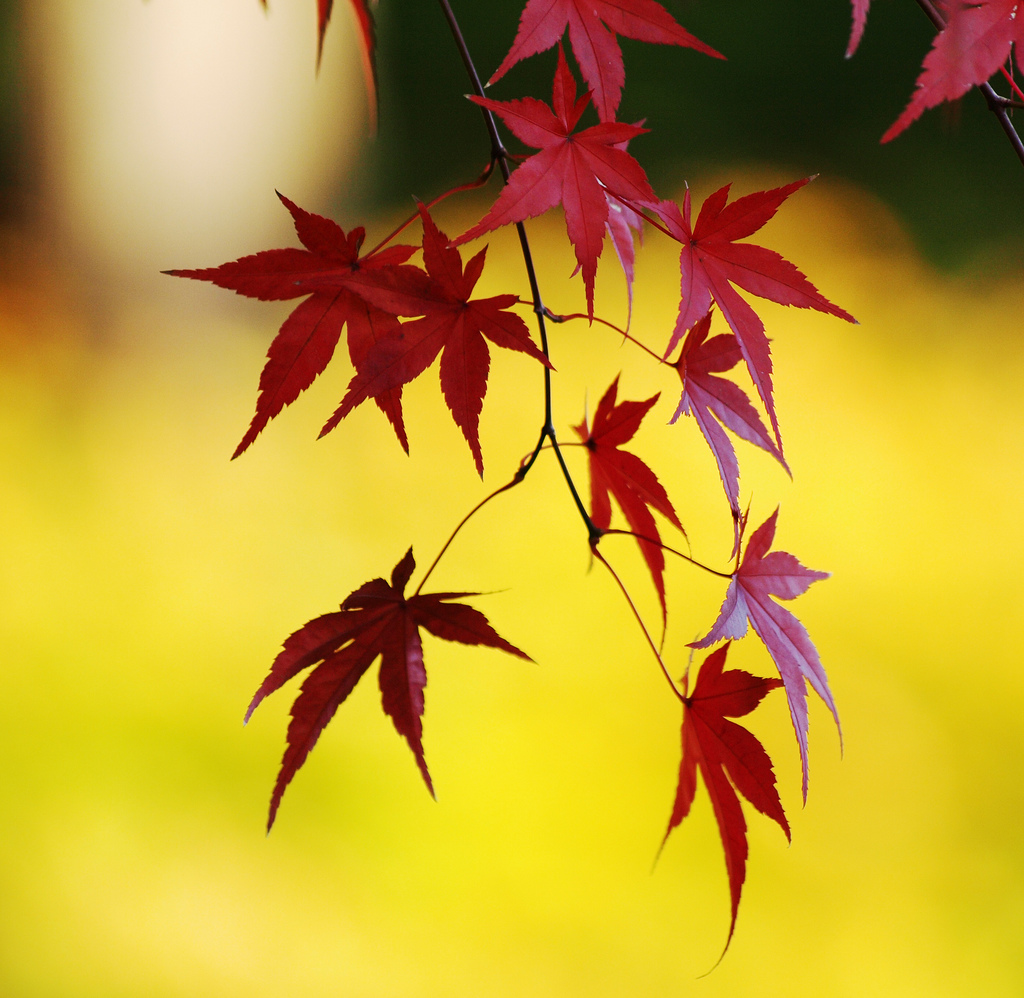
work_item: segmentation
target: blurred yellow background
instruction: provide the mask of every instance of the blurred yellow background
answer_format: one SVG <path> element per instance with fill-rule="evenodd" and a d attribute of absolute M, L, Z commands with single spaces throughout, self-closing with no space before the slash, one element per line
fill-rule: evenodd
<path fill-rule="evenodd" d="M 408 750 L 382 712 L 372 675 L 344 706 L 287 792 L 272 835 L 262 832 L 295 684 L 267 701 L 243 730 L 242 713 L 286 635 L 398 561 L 411 543 L 422 572 L 463 513 L 511 474 L 534 441 L 542 410 L 538 372 L 529 360 L 496 350 L 481 427 L 487 482 L 481 485 L 431 374 L 406 390 L 412 457 L 405 459 L 380 412 L 364 405 L 327 439 L 314 440 L 349 378 L 338 362 L 235 463 L 227 459 L 250 420 L 265 349 L 292 305 L 248 303 L 217 289 L 162 277 L 159 269 L 204 266 L 295 240 L 273 188 L 321 212 L 365 129 L 354 47 L 344 17 L 329 33 L 320 82 L 313 79 L 313 4 L 277 2 L 269 19 L 195 2 L 117 10 L 122 27 L 69 17 L 52 1 L 30 16 L 47 150 L 39 229 L 4 233 L 0 289 L 0 631 L 6 666 L 0 709 L 0 994 L 13 998 L 421 996 L 1019 996 L 1024 990 L 1022 597 L 1024 285 L 1019 275 L 939 275 L 924 267 L 885 210 L 859 191 L 821 179 L 793 198 L 762 235 L 862 324 L 765 305 L 775 355 L 778 408 L 794 482 L 759 451 L 739 445 L 743 489 L 757 523 L 781 503 L 777 546 L 834 575 L 792 605 L 820 649 L 844 723 L 845 759 L 826 710 L 812 702 L 810 801 L 800 809 L 798 759 L 782 695 L 769 698 L 750 724 L 774 757 L 794 842 L 751 812 L 748 877 L 731 951 L 708 978 L 728 928 L 728 891 L 718 834 L 704 795 L 650 872 L 671 806 L 679 753 L 679 714 L 619 594 L 589 557 L 582 530 L 550 458 L 471 521 L 427 588 L 483 591 L 473 604 L 538 664 L 426 638 L 425 748 L 440 802 L 430 801 Z M 679 385 L 606 330 L 575 323 L 553 329 L 556 422 L 564 438 L 621 370 L 620 398 L 664 393 L 635 447 L 665 482 L 700 558 L 724 566 L 731 538 L 726 505 L 710 453 L 690 420 L 668 427 Z M 633 331 L 657 348 L 668 339 L 679 289 L 674 248 L 651 233 L 640 253 Z M 709 628 L 725 588 L 679 562 L 669 565 L 669 663 L 681 674 L 688 641 Z M 548 305 L 566 313 L 581 307 L 560 218 L 531 224 Z M 481 295 L 525 284 L 511 233 L 494 234 Z M 657 606 L 632 541 L 608 537 L 601 549 L 623 571 L 650 621 Z M 739 194 L 796 178 L 755 169 L 691 181 L 699 199 L 728 179 Z M 615 321 L 624 317 L 622 282 L 609 252 L 598 277 L 597 307 Z M 766 651 L 751 638 L 734 647 L 730 662 L 770 675 Z M 292 88 L 281 107 L 254 85 L 271 65 Z M 476 220 L 477 204 L 438 213 L 450 234 Z M 236 165 L 203 181 L 202 162 Z M 395 220 L 369 222 L 371 243 Z M 172 149 L 185 165 L 156 169 Z M 568 453 L 585 482 L 581 452 Z"/>

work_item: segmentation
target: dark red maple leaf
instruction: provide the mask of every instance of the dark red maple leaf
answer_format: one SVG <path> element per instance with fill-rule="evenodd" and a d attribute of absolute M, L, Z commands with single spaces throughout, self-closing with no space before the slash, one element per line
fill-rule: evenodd
<path fill-rule="evenodd" d="M 742 560 L 734 573 L 718 618 L 706 636 L 690 644 L 693 648 L 706 648 L 720 640 L 741 638 L 746 634 L 749 621 L 767 648 L 782 678 L 801 757 L 803 797 L 806 801 L 808 777 L 807 739 L 808 719 L 805 685 L 808 681 L 828 707 L 839 727 L 838 713 L 818 654 L 802 622 L 771 598 L 792 599 L 804 593 L 813 582 L 828 578 L 830 573 L 807 569 L 790 553 L 769 550 L 774 539 L 778 512 L 777 508 L 751 536 Z"/>
<path fill-rule="evenodd" d="M 592 424 L 588 427 L 586 419 L 574 429 L 588 450 L 591 493 L 591 518 L 597 529 L 606 530 L 611 523 L 611 496 L 616 499 L 637 539 L 658 593 L 664 621 L 667 615 L 664 581 L 664 554 L 658 542 L 660 538 L 651 509 L 656 509 L 682 532 L 683 528 L 663 487 L 652 470 L 638 456 L 620 448 L 635 435 L 643 418 L 658 400 L 659 393 L 644 401 L 624 401 L 616 405 L 618 376 L 601 399 L 595 411 Z"/>
<path fill-rule="evenodd" d="M 855 322 L 852 316 L 823 297 L 800 270 L 775 252 L 754 244 L 737 242 L 761 228 L 789 196 L 814 178 L 806 178 L 779 188 L 752 193 L 727 204 L 730 184 L 714 192 L 703 203 L 695 225 L 691 228 L 691 203 L 689 189 L 685 191 L 682 214 L 676 202 L 662 201 L 655 208 L 671 236 L 680 242 L 681 297 L 678 318 L 665 355 L 670 354 L 678 342 L 716 303 L 736 337 L 749 371 L 767 412 L 780 450 L 782 445 L 773 399 L 771 354 L 763 323 L 745 299 L 732 287 L 733 283 L 751 294 L 783 304 L 815 309 Z"/>
<path fill-rule="evenodd" d="M 756 708 L 766 694 L 782 684 L 779 680 L 756 677 L 742 670 L 722 671 L 730 644 L 726 644 L 706 657 L 691 695 L 683 696 L 682 754 L 675 800 L 664 842 L 688 814 L 695 796 L 698 769 L 709 793 L 724 850 L 731 897 L 731 918 L 726 950 L 733 934 L 744 880 L 747 855 L 746 825 L 737 790 L 759 811 L 779 824 L 790 840 L 790 830 L 779 797 L 771 761 L 760 742 L 749 730 L 727 719 L 746 715 Z"/>
<path fill-rule="evenodd" d="M 619 35 L 641 41 L 688 47 L 717 58 L 725 58 L 682 28 L 656 0 L 528 0 L 521 16 L 519 28 L 510 51 L 488 82 L 488 86 L 494 83 L 519 61 L 550 48 L 559 42 L 568 26 L 571 45 L 583 76 L 594 95 L 595 106 L 602 121 L 613 121 L 620 101 L 625 75 L 622 54 L 615 36 Z"/>
<path fill-rule="evenodd" d="M 984 83 L 1010 58 L 1011 50 L 1015 44 L 1017 67 L 1024 73 L 1024 8 L 1018 0 L 950 0 L 943 5 L 947 20 L 945 28 L 937 35 L 926 57 L 912 97 L 903 112 L 880 139 L 885 143 L 896 137 L 926 110 L 942 102 L 956 100 L 974 86 Z"/>
<path fill-rule="evenodd" d="M 320 434 L 328 432 L 355 407 L 367 399 L 385 397 L 421 374 L 441 352 L 440 377 L 442 392 L 453 417 L 468 442 L 479 474 L 484 474 L 478 427 L 489 370 L 489 353 L 485 338 L 502 347 L 522 352 L 550 367 L 547 357 L 536 347 L 522 318 L 507 310 L 519 300 L 510 293 L 480 300 L 469 298 L 484 266 L 486 246 L 463 267 L 460 251 L 449 245 L 448 237 L 437 228 L 423 204 L 419 205 L 423 226 L 423 255 L 429 282 L 410 293 L 407 284 L 364 289 L 367 299 L 404 316 L 423 316 L 404 324 L 373 344 L 358 367 L 342 402 Z"/>
<path fill-rule="evenodd" d="M 362 295 L 365 290 L 390 277 L 392 285 L 422 289 L 427 279 L 417 267 L 402 266 L 415 251 L 413 246 L 394 245 L 361 258 L 358 253 L 366 234 L 361 226 L 346 234 L 334 221 L 303 210 L 281 194 L 277 194 L 291 214 L 303 249 L 291 248 L 262 251 L 213 268 L 165 271 L 170 275 L 208 281 L 220 287 L 264 301 L 310 296 L 288 316 L 270 347 L 267 362 L 261 374 L 255 416 L 232 456 L 237 458 L 250 445 L 266 424 L 313 382 L 331 360 L 343 326 L 347 325 L 349 355 L 358 371 L 375 342 L 399 328 L 397 317 L 367 302 Z M 380 394 L 375 401 L 392 424 L 405 451 L 409 448 L 402 413 L 400 388 Z"/>
<path fill-rule="evenodd" d="M 379 682 L 384 712 L 391 718 L 398 733 L 407 740 L 429 791 L 434 794 L 422 747 L 422 722 L 426 677 L 419 628 L 448 641 L 495 647 L 530 661 L 529 656 L 499 636 L 480 612 L 466 605 L 449 601 L 479 594 L 459 592 L 403 595 L 415 566 L 411 547 L 394 569 L 390 584 L 381 577 L 364 584 L 343 601 L 339 611 L 316 617 L 286 639 L 265 680 L 255 694 L 245 716 L 246 723 L 261 701 L 303 670 L 313 666 L 293 704 L 287 734 L 287 746 L 272 795 L 267 826 L 269 832 L 286 787 L 306 759 L 327 724 L 373 662 L 380 656 Z"/>
<path fill-rule="evenodd" d="M 551 107 L 531 97 L 503 102 L 473 96 L 469 99 L 499 115 L 516 137 L 528 145 L 541 150 L 519 165 L 485 217 L 455 240 L 456 246 L 500 227 L 534 217 L 561 203 L 568 232 L 585 283 L 589 317 L 593 317 L 594 280 L 609 217 L 608 195 L 633 203 L 654 202 L 655 195 L 641 166 L 618 145 L 646 131 L 638 126 L 607 122 L 573 133 L 590 99 L 589 92 L 577 99 L 575 82 L 560 44 Z"/>
<path fill-rule="evenodd" d="M 734 333 L 721 334 L 707 340 L 712 316 L 711 311 L 695 324 L 686 337 L 679 357 L 673 364 L 681 377 L 683 388 L 679 404 L 670 421 L 674 423 L 684 413 L 694 417 L 715 458 L 736 526 L 734 555 L 738 549 L 740 516 L 739 493 L 739 470 L 734 447 L 721 426 L 770 453 L 789 472 L 788 465 L 744 392 L 733 382 L 716 376 L 716 372 L 731 370 L 743 357 Z"/>

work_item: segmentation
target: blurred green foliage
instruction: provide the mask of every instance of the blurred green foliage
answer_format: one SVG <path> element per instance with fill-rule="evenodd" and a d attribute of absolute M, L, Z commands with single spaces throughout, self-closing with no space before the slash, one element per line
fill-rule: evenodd
<path fill-rule="evenodd" d="M 1024 187 L 1020 164 L 977 92 L 970 93 L 959 105 L 931 111 L 895 141 L 882 147 L 877 141 L 907 103 L 934 32 L 913 0 L 875 0 L 861 47 L 852 60 L 843 59 L 852 19 L 847 0 L 810 4 L 802 0 L 711 2 L 707 0 L 662 0 L 683 26 L 729 57 L 725 63 L 684 49 L 621 41 L 628 75 L 619 120 L 634 121 L 644 116 L 651 131 L 631 146 L 657 189 L 669 193 L 702 174 L 736 165 L 773 164 L 796 176 L 818 173 L 859 183 L 886 201 L 911 231 L 921 250 L 934 262 L 950 268 L 1012 247 L 1019 254 Z M 381 130 L 366 167 L 372 200 L 406 204 L 411 195 L 426 199 L 477 174 L 487 161 L 488 149 L 477 110 L 457 97 L 470 89 L 458 59 L 437 57 L 453 45 L 435 5 L 386 2 L 378 7 L 381 84 Z M 522 5 L 520 0 L 495 0 L 455 6 L 482 78 L 490 75 L 512 43 Z M 553 50 L 518 65 L 492 89 L 494 99 L 510 99 L 528 94 L 549 98 L 555 59 Z"/>

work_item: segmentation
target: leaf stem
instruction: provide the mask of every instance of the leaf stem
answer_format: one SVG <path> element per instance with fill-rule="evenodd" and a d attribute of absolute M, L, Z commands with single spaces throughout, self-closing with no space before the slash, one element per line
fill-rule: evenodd
<path fill-rule="evenodd" d="M 659 666 L 675 697 L 681 702 L 685 703 L 684 694 L 680 692 L 666 666 L 659 650 L 655 644 L 641 616 L 621 579 L 598 549 L 596 542 L 591 544 L 592 555 L 606 567 L 620 589 L 641 629 L 648 644 L 657 661 Z M 612 534 L 619 531 L 607 531 Z"/>
<path fill-rule="evenodd" d="M 619 529 L 609 528 L 602 532 L 606 535 L 618 535 L 629 536 L 656 545 L 664 551 L 677 556 L 697 567 L 711 574 L 724 579 L 732 580 L 734 574 L 720 572 L 662 542 L 658 539 L 631 531 Z"/>
<path fill-rule="evenodd" d="M 523 479 L 517 474 L 513 479 L 488 495 L 468 512 L 455 528 L 429 567 L 415 590 L 414 596 L 419 595 L 425 583 L 457 535 L 470 519 L 484 506 L 497 496 L 519 484 Z"/>
<path fill-rule="evenodd" d="M 577 313 L 562 315 L 557 315 L 549 309 L 545 309 L 545 316 L 554 323 L 561 323 L 571 320 L 586 319 L 591 322 L 596 322 L 605 326 L 620 334 L 625 339 L 631 342 L 647 353 L 659 363 L 671 366 L 665 359 L 638 340 L 625 330 L 606 320 L 596 315 L 591 317 L 583 313 Z"/>

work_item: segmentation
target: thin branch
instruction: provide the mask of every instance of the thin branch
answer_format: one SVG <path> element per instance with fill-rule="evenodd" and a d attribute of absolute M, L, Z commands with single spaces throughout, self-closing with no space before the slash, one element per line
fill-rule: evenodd
<path fill-rule="evenodd" d="M 1024 164 L 1024 142 L 1016 131 L 1010 118 L 1006 99 L 997 94 L 990 84 L 986 82 L 977 85 L 985 99 L 988 107 L 995 115 L 1023 166 Z M 917 0 L 918 4 L 939 32 L 946 28 L 946 21 L 943 15 L 930 0 Z"/>
<path fill-rule="evenodd" d="M 593 523 L 581 499 L 560 451 L 553 425 L 551 375 L 550 368 L 545 367 L 543 375 L 545 396 L 544 411 L 544 422 L 537 445 L 530 460 L 518 470 L 516 480 L 521 481 L 529 471 L 540 452 L 545 438 L 550 440 L 573 500 L 587 529 L 590 540 L 594 543 L 602 533 Z M 550 359 L 545 320 L 546 310 L 542 300 L 531 250 L 524 226 L 521 222 L 516 225 L 538 325 L 542 352 Z M 486 97 L 483 85 L 478 74 L 456 18 L 448 0 L 438 0 L 443 12 L 475 92 L 480 97 Z M 492 159 L 497 162 L 506 184 L 512 176 L 508 163 L 509 154 L 502 143 L 494 116 L 487 108 L 480 107 L 490 139 Z"/>
<path fill-rule="evenodd" d="M 658 648 L 655 644 L 625 586 L 621 579 L 608 562 L 599 551 L 596 543 L 591 543 L 591 549 L 593 556 L 605 566 L 614 579 L 627 602 L 645 637 L 650 648 L 656 659 L 665 678 L 677 699 L 685 703 L 685 698 L 676 685 L 669 672 Z"/>
<path fill-rule="evenodd" d="M 688 555 L 677 550 L 657 539 L 632 531 L 610 528 L 603 531 L 604 535 L 618 535 L 627 536 L 650 543 L 659 547 L 664 551 L 674 555 L 711 574 L 724 579 L 732 580 L 734 574 L 721 572 L 710 567 Z"/>

